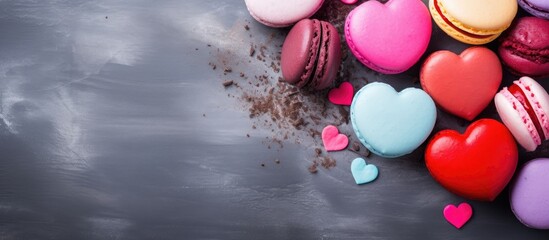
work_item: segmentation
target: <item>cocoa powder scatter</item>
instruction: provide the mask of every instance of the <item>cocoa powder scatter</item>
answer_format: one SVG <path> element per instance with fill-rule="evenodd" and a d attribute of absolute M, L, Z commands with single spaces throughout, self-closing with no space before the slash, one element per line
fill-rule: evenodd
<path fill-rule="evenodd" d="M 323 156 L 325 157 L 320 157 L 321 164 L 325 169 L 329 169 L 336 166 L 336 160 L 328 156 Z"/>

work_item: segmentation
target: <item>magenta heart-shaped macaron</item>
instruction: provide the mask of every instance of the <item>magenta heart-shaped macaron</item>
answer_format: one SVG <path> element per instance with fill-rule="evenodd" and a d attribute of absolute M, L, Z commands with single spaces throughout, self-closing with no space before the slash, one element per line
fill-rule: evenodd
<path fill-rule="evenodd" d="M 346 40 L 352 52 L 363 64 L 372 69 L 381 73 L 390 74 L 400 73 L 412 67 L 420 58 L 426 50 L 430 40 L 432 26 L 430 14 L 425 4 L 419 0 L 389 0 L 384 4 L 377 1 L 369 1 L 365 2 L 350 12 L 346 19 L 345 28 L 345 34 Z"/>

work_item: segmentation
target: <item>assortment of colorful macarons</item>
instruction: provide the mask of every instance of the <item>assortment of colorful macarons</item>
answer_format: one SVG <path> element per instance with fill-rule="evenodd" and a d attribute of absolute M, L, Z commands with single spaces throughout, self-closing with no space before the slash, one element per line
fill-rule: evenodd
<path fill-rule="evenodd" d="M 549 93 L 531 77 L 549 77 L 549 0 L 518 0 L 429 0 L 428 7 L 420 0 L 366 1 L 353 9 L 346 18 L 343 35 L 351 53 L 366 67 L 383 74 L 402 73 L 418 63 L 428 47 L 432 32 L 431 18 L 446 34 L 463 43 L 474 45 L 486 44 L 499 37 L 497 54 L 485 47 L 470 47 L 458 54 L 447 50 L 434 51 L 421 63 L 420 80 L 422 89 L 408 88 L 398 92 L 388 84 L 376 82 L 365 85 L 355 95 L 351 83 L 345 82 L 338 88 L 333 89 L 342 58 L 339 33 L 331 23 L 310 18 L 322 5 L 324 0 L 283 1 L 265 0 L 245 0 L 249 13 L 258 21 L 270 27 L 291 27 L 282 46 L 281 59 L 282 76 L 285 81 L 298 87 L 319 90 L 330 88 L 329 99 L 335 104 L 350 105 L 350 118 L 355 135 L 364 146 L 381 157 L 394 158 L 409 154 L 427 142 L 424 154 L 426 165 L 432 177 L 449 191 L 465 198 L 483 201 L 493 201 L 516 176 L 510 189 L 511 208 L 518 219 L 528 227 L 543 229 L 549 229 L 549 196 L 545 190 L 546 174 L 549 170 L 549 159 L 536 159 L 524 164 L 516 174 L 518 163 L 518 144 L 528 151 L 535 151 L 542 142 L 549 139 Z M 493 101 L 502 123 L 493 119 L 481 119 L 471 123 L 463 134 L 451 129 L 439 131 L 428 141 L 437 119 L 437 108 L 472 122 Z M 377 168 L 361 159 L 354 159 L 351 170 L 357 184 L 370 182 L 377 177 Z M 333 126 L 323 132 L 323 143 L 328 151 L 345 149 L 347 139 Z M 498 92 L 503 76 L 501 63 L 520 78 Z M 518 5 L 532 15 L 516 19 Z M 355 4 L 355 0 L 341 1 L 345 4 Z"/>

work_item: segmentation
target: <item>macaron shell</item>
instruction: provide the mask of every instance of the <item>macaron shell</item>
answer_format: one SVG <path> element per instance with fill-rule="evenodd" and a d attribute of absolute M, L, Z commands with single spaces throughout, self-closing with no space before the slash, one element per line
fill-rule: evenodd
<path fill-rule="evenodd" d="M 549 181 L 549 159 L 545 158 L 531 160 L 525 164 L 523 166 L 517 173 L 513 183 L 511 185 L 509 198 L 512 211 L 520 222 L 529 227 L 539 229 L 549 229 L 549 192 L 547 189 L 547 184 Z"/>
<path fill-rule="evenodd" d="M 496 94 L 494 99 L 496 108 L 499 115 L 502 121 L 512 134 L 516 140 L 522 147 L 528 151 L 533 151 L 537 148 L 538 144 L 535 140 L 537 133 L 533 124 L 528 114 L 524 111 L 519 111 L 521 107 L 514 108 L 513 106 L 520 106 L 520 103 L 513 98 L 508 96 L 511 94 L 509 92 L 505 89 Z M 503 92 L 507 91 L 507 95 Z"/>
<path fill-rule="evenodd" d="M 438 0 L 443 7 L 447 14 L 444 16 L 450 17 L 456 20 L 459 28 L 475 34 L 485 35 L 492 34 L 498 34 L 507 28 L 513 20 L 518 10 L 517 0 L 458 0 Z"/>
<path fill-rule="evenodd" d="M 503 63 L 510 68 L 510 71 L 520 76 L 524 75 L 531 76 L 549 76 L 549 20 L 546 20 L 534 17 L 522 17 L 516 21 L 508 31 L 502 36 L 500 45 L 498 51 Z"/>
<path fill-rule="evenodd" d="M 297 1 L 283 0 L 245 0 L 247 8 L 251 15 L 258 21 L 268 26 L 275 27 L 284 27 L 289 26 L 303 19 L 308 18 L 320 9 L 324 0 L 301 0 Z"/>
<path fill-rule="evenodd" d="M 320 43 L 320 21 L 305 19 L 300 21 L 291 29 L 286 38 L 282 48 L 281 61 L 281 69 L 284 80 L 299 87 L 305 86 L 314 72 L 315 63 L 319 51 L 318 50 Z"/>
<path fill-rule="evenodd" d="M 549 139 L 549 95 L 547 92 L 538 82 L 531 78 L 527 77 L 523 77 L 519 79 L 520 85 L 519 85 L 527 97 L 533 107 L 536 114 L 544 132 L 545 138 L 541 141 Z"/>
<path fill-rule="evenodd" d="M 543 18 L 545 19 L 549 19 L 549 1 L 545 0 L 518 0 L 518 4 L 525 10 L 529 13 L 537 17 Z"/>
<path fill-rule="evenodd" d="M 434 0 L 429 0 L 429 9 L 432 17 L 435 23 L 447 34 L 453 38 L 461 42 L 468 44 L 476 45 L 480 45 L 488 43 L 494 40 L 499 37 L 501 33 L 487 35 L 487 36 L 483 38 L 473 37 L 469 35 L 463 33 L 457 30 L 453 27 L 447 24 L 442 17 L 438 12 L 434 4 Z M 450 17 L 446 18 L 455 26 L 461 25 L 460 22 Z M 475 30 L 476 33 L 480 31 Z"/>
<path fill-rule="evenodd" d="M 417 0 L 400 1 L 398 0 L 391 0 L 383 4 L 377 1 L 368 1 L 363 3 L 350 12 L 346 20 L 345 27 L 345 36 L 351 51 L 363 64 L 372 69 L 379 72 L 389 74 L 394 74 L 402 72 L 408 69 L 419 60 L 427 48 L 430 39 L 432 26 L 428 10 L 422 2 Z"/>
<path fill-rule="evenodd" d="M 320 50 L 317 65 L 315 76 L 311 83 L 313 88 L 319 90 L 324 89 L 332 85 L 339 69 L 341 62 L 341 45 L 340 40 L 337 29 L 331 24 L 327 22 L 320 21 L 322 28 L 322 42 L 320 46 Z"/>

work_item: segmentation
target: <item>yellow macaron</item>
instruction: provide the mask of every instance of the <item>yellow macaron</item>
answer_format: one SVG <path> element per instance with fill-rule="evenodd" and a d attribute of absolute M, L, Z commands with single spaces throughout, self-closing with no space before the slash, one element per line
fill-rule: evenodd
<path fill-rule="evenodd" d="M 488 43 L 494 40 L 505 30 L 510 26 L 517 12 L 518 5 L 516 0 L 429 0 L 429 8 L 432 16 L 435 22 L 442 30 L 455 39 L 468 44 L 479 45 Z"/>

